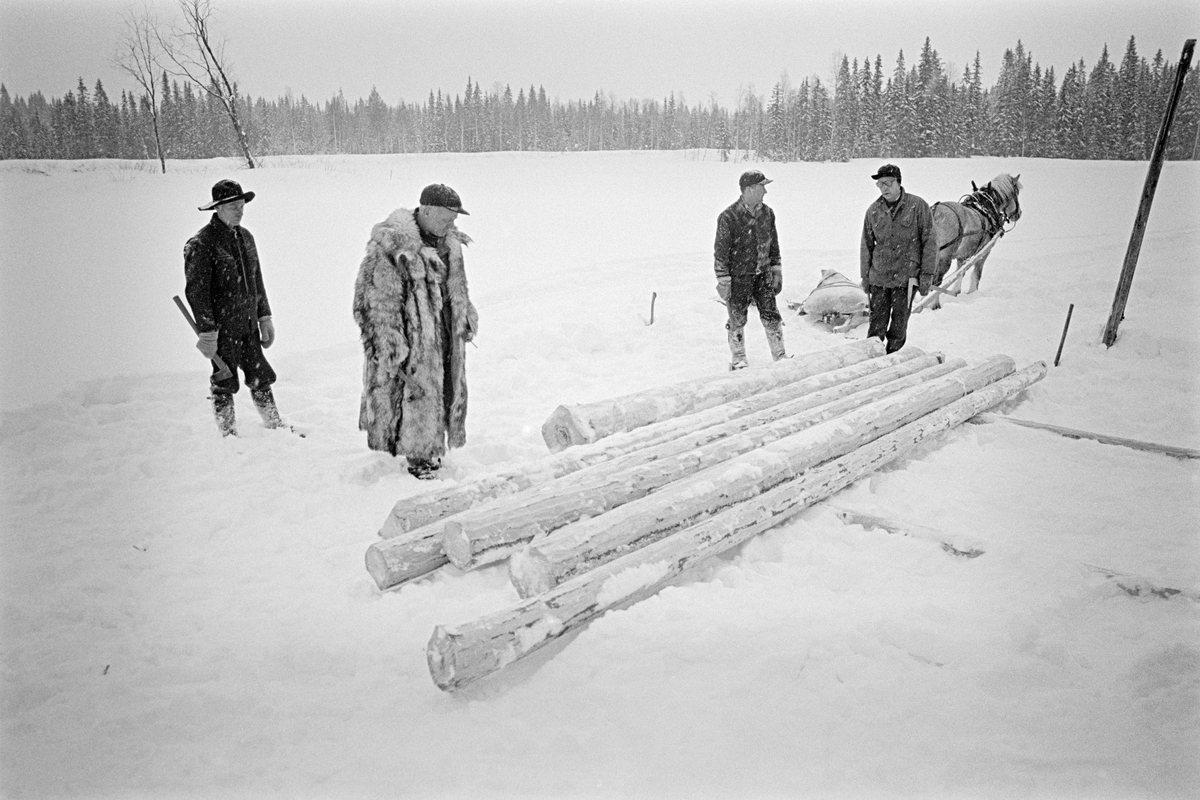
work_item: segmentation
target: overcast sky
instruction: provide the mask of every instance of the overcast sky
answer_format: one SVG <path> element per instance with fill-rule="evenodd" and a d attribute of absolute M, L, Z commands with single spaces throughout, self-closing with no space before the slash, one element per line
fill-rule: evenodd
<path fill-rule="evenodd" d="M 1195 0 L 956 0 L 791 0 L 241 0 L 213 0 L 215 30 L 225 41 L 241 89 L 255 97 L 276 98 L 288 90 L 320 102 L 342 90 L 350 103 L 376 87 L 387 103 L 424 101 L 432 88 L 460 95 L 470 77 L 489 91 L 497 84 L 518 88 L 542 85 L 552 99 L 591 98 L 598 89 L 622 99 L 662 98 L 673 92 L 692 105 L 712 99 L 731 105 L 746 88 L 765 95 L 785 72 L 794 84 L 811 74 L 829 82 L 842 53 L 860 60 L 880 55 L 889 74 L 901 49 L 911 66 L 927 37 L 958 79 L 979 51 L 986 84 L 995 82 L 1004 52 L 1021 41 L 1042 69 L 1053 66 L 1060 82 L 1066 67 L 1082 58 L 1090 69 L 1107 43 L 1112 60 L 1119 62 L 1131 34 L 1147 60 L 1158 50 L 1177 62 L 1185 39 L 1200 33 L 1200 3 Z M 53 98 L 72 90 L 81 76 L 90 89 L 101 78 L 111 98 L 135 86 L 112 65 L 124 8 L 143 8 L 145 0 L 0 0 L 0 79 L 14 96 L 39 90 Z M 174 1 L 149 0 L 164 20 L 176 15 Z"/>

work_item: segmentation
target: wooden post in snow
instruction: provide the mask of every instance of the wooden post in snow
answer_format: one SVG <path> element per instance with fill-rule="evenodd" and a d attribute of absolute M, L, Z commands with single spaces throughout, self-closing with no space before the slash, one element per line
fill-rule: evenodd
<path fill-rule="evenodd" d="M 900 352 L 884 356 L 880 346 L 880 355 L 794 381 L 744 398 L 609 436 L 597 442 L 572 447 L 532 464 L 433 492 L 408 497 L 397 502 L 378 533 L 381 537 L 390 538 L 427 525 L 488 500 L 517 493 L 582 469 L 675 439 L 692 432 L 748 415 L 796 398 L 878 372 L 910 359 L 925 356 L 919 348 L 907 347 Z"/>
<path fill-rule="evenodd" d="M 641 548 L 736 503 L 742 502 L 823 462 L 840 456 L 1012 373 L 1015 365 L 1007 356 L 997 356 L 976 367 L 965 368 L 886 397 L 850 413 L 812 427 L 672 483 L 653 493 L 598 517 L 571 524 L 514 553 L 509 564 L 510 578 L 522 598 L 539 594 L 573 576 L 597 567 L 631 550 Z M 448 529 L 446 547 L 452 561 L 455 557 L 450 547 Z"/>
<path fill-rule="evenodd" d="M 542 426 L 543 439 L 553 453 L 571 446 L 591 442 L 620 431 L 630 431 L 642 426 L 738 399 L 816 374 L 882 355 L 886 351 L 878 339 L 868 339 L 841 346 L 802 355 L 759 368 L 739 371 L 722 377 L 701 379 L 657 388 L 595 403 L 558 407 Z"/>
<path fill-rule="evenodd" d="M 810 469 L 795 480 L 781 484 L 748 501 L 733 506 L 689 528 L 562 583 L 547 592 L 464 624 L 436 626 L 427 647 L 427 663 L 436 686 L 450 692 L 487 676 L 524 657 L 614 607 L 623 606 L 651 596 L 688 567 L 733 548 L 869 474 L 905 456 L 923 442 L 1000 403 L 1045 376 L 1046 364 L 1038 362 L 902 427 L 843 456 Z"/>
<path fill-rule="evenodd" d="M 465 570 L 502 560 L 531 540 L 589 516 L 593 517 L 656 491 L 666 491 L 667 485 L 824 421 L 842 417 L 873 402 L 931 382 L 933 378 L 965 366 L 962 362 L 941 364 L 931 355 L 763 411 L 683 438 L 659 447 L 668 448 L 658 459 L 640 453 L 572 475 L 536 491 L 461 514 L 446 522 L 442 544 L 452 564 Z M 878 386 L 872 384 L 894 372 L 899 376 Z"/>
<path fill-rule="evenodd" d="M 921 372 L 929 378 L 943 357 L 939 355 L 924 356 L 918 348 L 906 348 L 900 352 L 871 359 L 792 383 L 777 389 L 680 418 L 611 437 L 548 457 L 534 467 L 494 476 L 429 495 L 399 501 L 384 526 L 391 535 L 367 548 L 366 568 L 381 590 L 390 589 L 449 563 L 442 542 L 445 525 L 458 521 L 472 506 L 491 516 L 503 516 L 505 509 L 526 508 L 545 493 L 518 494 L 553 482 L 557 493 L 579 481 L 626 470 L 642 464 L 693 452 L 697 448 L 792 414 L 856 394 L 859 402 L 867 402 L 872 396 L 867 391 Z M 422 526 L 406 530 L 401 527 L 415 519 L 423 522 Z M 947 371 L 956 367 L 952 364 L 942 367 Z M 890 390 L 899 391 L 899 383 Z"/>
<path fill-rule="evenodd" d="M 1119 326 L 1123 318 L 1150 210 L 1160 175 L 1170 131 L 1187 71 L 1191 61 L 1196 40 L 1188 39 L 1185 43 L 1171 93 L 1160 129 L 1153 148 L 1148 171 L 1112 307 L 1101 341 L 1109 348 L 1116 342 Z"/>

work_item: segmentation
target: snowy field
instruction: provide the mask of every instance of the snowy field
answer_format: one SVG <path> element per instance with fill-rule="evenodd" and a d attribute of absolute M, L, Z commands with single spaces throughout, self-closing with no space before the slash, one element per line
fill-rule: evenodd
<path fill-rule="evenodd" d="M 4 797 L 482 797 L 1147 798 L 1200 796 L 1200 463 L 1003 424 L 965 425 L 832 499 L 834 505 L 936 529 L 945 540 L 984 549 L 977 559 L 954 558 L 933 541 L 845 524 L 823 503 L 638 603 L 455 695 L 434 687 L 424 650 L 435 625 L 467 621 L 518 599 L 503 565 L 465 574 L 447 568 L 394 592 L 378 592 L 362 561 L 395 500 L 431 487 L 408 476 L 402 460 L 369 451 L 357 426 L 362 356 L 350 310 L 353 282 L 370 227 L 433 181 L 456 187 L 471 215 L 459 219 L 481 332 L 468 355 L 468 445 L 447 459 L 444 481 L 465 480 L 546 455 L 538 428 L 555 407 L 723 373 L 728 357 L 710 262 L 716 215 L 736 197 L 741 164 L 720 162 L 713 152 L 278 158 L 251 172 L 231 161 L 171 162 L 167 176 L 130 162 L 0 162 L 0 419 L 3 699 L 0 792 Z M 910 344 L 976 362 L 995 353 L 1052 363 L 1069 304 L 1076 306 L 1060 365 L 1004 412 L 1027 419 L 1183 447 L 1200 449 L 1200 163 L 1165 166 L 1118 344 L 1100 344 L 1146 172 L 1146 163 L 981 159 L 901 161 L 907 189 L 930 200 L 952 200 L 1001 172 L 1021 173 L 1025 218 L 994 249 L 979 291 L 912 318 Z M 198 210 L 216 180 L 230 175 L 258 194 L 243 222 L 256 235 L 279 338 L 270 352 L 280 409 L 308 438 L 260 429 L 245 391 L 236 398 L 243 437 L 221 440 L 206 401 L 207 366 L 170 297 L 183 292 L 182 243 L 209 218 Z M 842 164 L 764 164 L 782 245 L 786 299 L 802 300 L 827 268 L 857 277 L 858 233 L 878 161 Z M 847 341 L 787 311 L 785 336 L 793 354 Z M 768 361 L 766 340 L 752 311 L 747 337 L 752 365 Z"/>

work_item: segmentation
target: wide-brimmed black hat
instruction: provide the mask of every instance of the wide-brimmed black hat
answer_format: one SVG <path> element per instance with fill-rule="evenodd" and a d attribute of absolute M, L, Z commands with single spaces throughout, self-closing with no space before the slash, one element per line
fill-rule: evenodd
<path fill-rule="evenodd" d="M 255 191 L 243 192 L 242 187 L 236 181 L 224 179 L 214 184 L 211 191 L 212 201 L 208 204 L 198 207 L 202 211 L 212 210 L 221 205 L 238 200 L 244 200 L 248 203 L 254 199 Z"/>
<path fill-rule="evenodd" d="M 899 167 L 893 164 L 885 164 L 871 177 L 874 181 L 886 177 L 890 177 L 895 178 L 899 183 L 901 180 L 901 172 Z"/>
<path fill-rule="evenodd" d="M 459 195 L 451 188 L 443 184 L 432 184 L 423 189 L 419 201 L 421 205 L 443 207 L 464 215 L 470 215 L 463 207 Z"/>

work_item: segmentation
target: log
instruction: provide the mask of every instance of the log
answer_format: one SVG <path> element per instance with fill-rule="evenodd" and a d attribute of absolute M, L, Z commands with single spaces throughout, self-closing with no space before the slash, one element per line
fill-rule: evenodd
<path fill-rule="evenodd" d="M 729 506 L 755 496 L 769 486 L 796 477 L 806 469 L 849 452 L 1013 372 L 1013 360 L 999 355 L 981 364 L 903 390 L 836 418 L 831 419 L 673 483 L 646 497 L 625 504 L 600 517 L 576 522 L 540 539 L 514 554 L 509 563 L 510 577 L 522 598 L 538 594 L 569 578 L 664 537 Z M 443 543 L 452 561 L 456 558 L 447 538 Z"/>
<path fill-rule="evenodd" d="M 393 588 L 449 563 L 442 545 L 443 528 L 473 506 L 486 500 L 510 495 L 577 471 L 593 478 L 669 456 L 688 453 L 705 444 L 795 412 L 933 368 L 943 357 L 939 355 L 924 356 L 917 347 L 807 378 L 750 398 L 689 415 L 690 420 L 672 420 L 560 453 L 529 470 L 510 473 L 506 483 L 502 474 L 433 494 L 442 502 L 434 505 L 419 498 L 398 502 L 385 524 L 391 535 L 367 548 L 365 566 L 381 591 Z M 631 437 L 640 442 L 651 428 L 661 429 L 646 441 L 659 443 L 632 449 Z M 485 513 L 505 513 L 495 500 Z M 403 529 L 415 518 L 426 524 L 410 530 Z M 522 496 L 506 507 L 518 507 L 527 502 Z M 611 440 L 619 441 L 617 447 L 604 444 Z"/>
<path fill-rule="evenodd" d="M 502 560 L 531 540 L 588 516 L 592 517 L 642 497 L 669 484 L 817 424 L 847 414 L 873 402 L 965 366 L 962 362 L 941 365 L 931 356 L 901 364 L 880 372 L 708 429 L 607 464 L 600 465 L 559 480 L 536 491 L 484 506 L 446 521 L 442 544 L 452 564 L 465 570 Z M 879 385 L 870 385 L 895 372 L 899 377 Z M 923 370 L 912 372 L 913 367 L 928 363 Z"/>
<path fill-rule="evenodd" d="M 1045 423 L 993 414 L 982 414 L 970 421 L 983 423 L 1002 422 L 1049 431 L 1068 438 L 1093 440 L 1105 444 L 1121 446 L 1144 451 L 1160 453 L 1178 458 L 1193 459 L 1200 459 L 1200 450 L 1156 443 L 1074 429 Z"/>
<path fill-rule="evenodd" d="M 897 353 L 872 358 L 785 384 L 780 387 L 697 412 L 666 420 L 626 432 L 620 432 L 594 443 L 577 446 L 547 457 L 532 465 L 502 472 L 459 485 L 402 499 L 396 503 L 378 533 L 386 539 L 419 528 L 493 498 L 517 493 L 596 464 L 605 462 L 629 453 L 675 439 L 688 433 L 753 413 L 801 396 L 871 374 L 924 354 L 919 348 L 909 347 Z"/>
<path fill-rule="evenodd" d="M 881 529 L 891 534 L 937 542 L 943 550 L 953 555 L 968 558 L 973 558 L 983 555 L 985 551 L 978 547 L 967 545 L 960 541 L 957 545 L 948 541 L 946 536 L 939 530 L 915 523 L 889 519 L 852 510 L 833 507 L 837 516 L 846 525 L 859 525 L 866 530 Z"/>
<path fill-rule="evenodd" d="M 569 580 L 545 593 L 460 625 L 437 625 L 427 646 L 427 661 L 433 682 L 443 690 L 454 691 L 519 660 L 609 610 L 653 595 L 687 568 L 733 548 L 869 474 L 909 454 L 915 447 L 983 410 L 999 404 L 1046 375 L 1046 364 L 1039 362 L 925 416 L 847 454 L 806 471 L 801 477 L 775 486 L 750 501 L 740 503 L 689 528 Z"/>
<path fill-rule="evenodd" d="M 806 377 L 884 354 L 882 343 L 874 338 L 802 355 L 756 369 L 742 370 L 720 378 L 707 378 L 659 387 L 616 398 L 585 404 L 559 406 L 542 425 L 543 439 L 553 453 L 571 446 L 591 442 L 620 431 L 629 431 L 639 427 L 748 396 Z"/>

